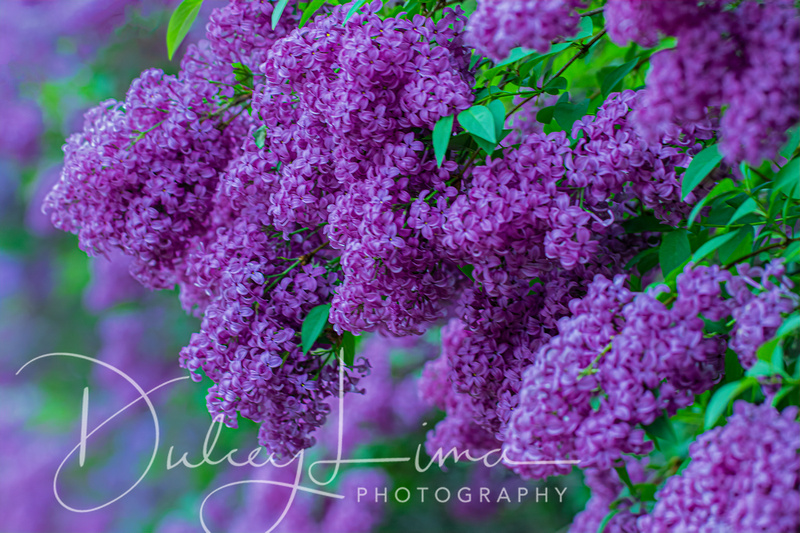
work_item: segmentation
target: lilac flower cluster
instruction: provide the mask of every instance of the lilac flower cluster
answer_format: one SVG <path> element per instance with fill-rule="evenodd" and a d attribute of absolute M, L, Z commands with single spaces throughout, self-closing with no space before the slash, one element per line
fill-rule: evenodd
<path fill-rule="evenodd" d="M 647 79 L 648 90 L 636 118 L 639 126 L 649 139 L 656 139 L 668 131 L 671 124 L 686 124 L 702 120 L 712 112 L 709 108 L 729 107 L 722 116 L 720 148 L 730 162 L 744 160 L 757 165 L 764 159 L 772 159 L 785 141 L 785 131 L 800 120 L 800 82 L 794 74 L 800 66 L 800 20 L 793 2 L 780 0 L 771 2 L 744 1 L 735 9 L 724 9 L 729 2 L 719 1 L 699 3 L 691 0 L 665 3 L 615 0 L 609 3 L 605 13 L 611 37 L 621 44 L 633 40 L 645 46 L 655 46 L 659 34 L 674 35 L 678 39 L 676 48 L 657 52 L 651 59 L 652 67 Z"/>
<path fill-rule="evenodd" d="M 117 247 L 135 259 L 131 270 L 144 285 L 154 288 L 170 287 L 177 282 L 175 272 L 192 240 L 202 235 L 210 210 L 219 172 L 225 168 L 236 147 L 235 127 L 218 128 L 218 123 L 207 118 L 215 111 L 210 103 L 214 101 L 216 90 L 212 84 L 186 84 L 153 68 L 132 83 L 124 103 L 109 101 L 87 113 L 84 132 L 72 135 L 67 143 L 64 169 L 60 180 L 45 200 L 45 209 L 51 212 L 53 223 L 61 229 L 78 234 L 81 247 L 92 255 L 106 255 Z"/>
<path fill-rule="evenodd" d="M 651 514 L 638 519 L 639 530 L 654 533 L 716 531 L 789 532 L 796 531 L 800 524 L 800 426 L 796 420 L 798 407 L 788 407 L 781 413 L 766 403 L 759 406 L 738 400 L 734 405 L 734 412 L 725 425 L 702 434 L 688 449 L 691 461 L 683 473 L 669 479 L 656 495 L 657 502 Z"/>
<path fill-rule="evenodd" d="M 453 447 L 491 449 L 507 439 L 509 419 L 519 404 L 524 370 L 537 361 L 539 349 L 558 333 L 558 320 L 570 314 L 569 301 L 584 296 L 587 282 L 599 274 L 610 279 L 637 252 L 651 246 L 644 235 L 626 235 L 620 224 L 629 211 L 629 200 L 637 199 L 667 222 L 674 222 L 697 200 L 693 197 L 681 202 L 675 166 L 687 165 L 696 149 L 695 138 L 707 138 L 711 133 L 703 128 L 680 132 L 656 145 L 642 141 L 627 118 L 637 103 L 635 92 L 611 95 L 595 116 L 579 120 L 572 130 L 578 144 L 572 146 L 564 133 L 531 133 L 520 146 L 473 169 L 469 180 L 444 213 L 442 248 L 454 263 L 471 265 L 474 283 L 461 289 L 455 312 L 459 318 L 443 331 L 443 354 L 421 381 L 423 397 L 449 414 L 429 436 L 428 450 Z M 436 383 L 448 390 L 446 395 L 431 384 Z"/>
<path fill-rule="evenodd" d="M 339 393 L 338 358 L 328 365 L 320 356 L 300 350 L 298 339 L 303 320 L 311 309 L 329 300 L 338 277 L 325 268 L 326 260 L 312 254 L 312 248 L 320 242 L 320 236 L 286 241 L 271 239 L 265 232 L 260 213 L 248 208 L 228 227 L 218 228 L 216 241 L 194 259 L 194 265 L 205 265 L 209 270 L 217 264 L 216 278 L 212 279 L 213 295 L 205 308 L 200 333 L 193 334 L 190 344 L 181 351 L 181 365 L 189 369 L 198 381 L 200 369 L 215 382 L 208 394 L 209 411 L 214 415 L 223 415 L 227 425 L 235 427 L 237 413 L 262 424 L 259 436 L 260 442 L 272 451 L 292 455 L 314 443 L 310 433 L 323 424 L 330 409 L 324 399 Z M 368 366 L 362 364 L 346 371 L 345 391 L 355 390 L 358 375 L 366 374 Z M 296 269 L 288 267 L 298 262 Z"/>
<path fill-rule="evenodd" d="M 506 58 L 512 48 L 521 47 L 535 50 L 544 53 L 548 51 L 553 40 L 570 37 L 576 34 L 578 30 L 579 16 L 575 10 L 587 7 L 587 0 L 479 0 L 477 9 L 470 19 L 467 29 L 467 39 L 469 44 L 474 47 L 482 54 L 496 61 Z"/>
<path fill-rule="evenodd" d="M 746 264 L 737 265 L 737 275 L 728 285 L 728 289 L 736 305 L 731 313 L 735 323 L 731 335 L 730 347 L 736 352 L 743 367 L 750 368 L 756 363 L 756 351 L 765 342 L 774 336 L 783 321 L 784 317 L 800 306 L 800 298 L 792 291 L 794 284 L 786 274 L 784 264 L 779 261 L 774 261 L 764 267 L 751 267 Z"/>
<path fill-rule="evenodd" d="M 721 338 L 704 336 L 702 316 L 714 322 L 730 314 L 729 305 L 723 298 L 721 285 L 731 277 L 716 267 L 687 268 L 678 278 L 676 298 L 671 308 L 657 299 L 659 290 L 635 294 L 624 287 L 625 278 L 619 275 L 612 280 L 597 275 L 585 298 L 570 303 L 571 316 L 558 323 L 559 334 L 539 350 L 536 358 L 524 375 L 519 408 L 512 417 L 504 447 L 511 468 L 527 478 L 568 473 L 570 466 L 563 464 L 515 465 L 514 461 L 579 459 L 582 467 L 610 469 L 622 454 L 644 454 L 653 444 L 644 441 L 644 432 L 637 425 L 649 425 L 664 412 L 669 415 L 693 402 L 693 396 L 711 388 L 721 376 L 726 343 Z"/>
<path fill-rule="evenodd" d="M 456 192 L 445 184 L 457 165 L 450 160 L 439 170 L 431 153 L 425 150 L 418 131 L 430 132 L 439 118 L 468 108 L 472 98 L 467 70 L 468 57 L 459 37 L 465 21 L 460 11 L 447 10 L 438 24 L 423 17 L 381 20 L 376 14 L 381 2 L 373 2 L 343 26 L 346 7 L 336 7 L 328 17 L 321 17 L 275 44 L 263 68 L 266 83 L 258 88 L 253 107 L 267 126 L 265 151 L 246 143 L 242 164 L 226 178 L 226 189 L 236 205 L 269 199 L 269 214 L 276 229 L 286 232 L 326 223 L 324 232 L 332 248 L 341 251 L 342 282 L 332 300 L 331 323 L 342 330 L 361 331 L 385 330 L 395 334 L 419 333 L 421 324 L 442 317 L 442 305 L 455 293 L 454 269 L 434 253 L 431 230 L 444 221 L 421 202 L 411 203 L 414 195 L 422 199 L 431 191 L 443 201 Z M 281 166 L 274 174 L 259 170 Z"/>

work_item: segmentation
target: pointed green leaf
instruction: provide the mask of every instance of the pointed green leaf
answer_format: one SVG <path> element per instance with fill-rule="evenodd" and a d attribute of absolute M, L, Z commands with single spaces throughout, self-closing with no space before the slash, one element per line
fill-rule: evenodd
<path fill-rule="evenodd" d="M 729 178 L 725 178 L 714 186 L 714 187 L 703 199 L 698 202 L 692 210 L 688 219 L 688 226 L 691 227 L 700 212 L 705 205 L 712 200 L 725 194 L 737 190 L 735 183 Z"/>
<path fill-rule="evenodd" d="M 485 106 L 474 106 L 458 114 L 458 122 L 464 129 L 470 133 L 494 144 L 498 143 L 494 122 L 494 117 L 491 111 Z"/>
<path fill-rule="evenodd" d="M 659 252 L 659 259 L 661 266 L 662 272 L 665 278 L 676 269 L 683 265 L 687 259 L 691 257 L 691 248 L 687 234 L 686 229 L 680 229 L 675 231 L 663 234 L 661 246 Z"/>
<path fill-rule="evenodd" d="M 487 105 L 491 112 L 494 120 L 495 134 L 498 141 L 500 140 L 505 126 L 506 110 L 504 104 L 499 100 L 494 100 Z"/>
<path fill-rule="evenodd" d="M 788 139 L 786 143 L 782 148 L 779 153 L 783 157 L 786 159 L 790 158 L 800 143 L 800 126 L 796 126 L 789 131 Z"/>
<path fill-rule="evenodd" d="M 555 106 L 549 106 L 542 108 L 537 112 L 536 116 L 536 120 L 543 124 L 548 124 L 552 122 L 555 108 Z"/>
<path fill-rule="evenodd" d="M 472 135 L 472 139 L 477 143 L 480 148 L 484 150 L 487 154 L 492 155 L 496 148 L 496 144 L 485 140 L 480 137 Z"/>
<path fill-rule="evenodd" d="M 329 303 L 312 308 L 304 320 L 301 327 L 301 345 L 304 354 L 308 352 L 317 340 L 324 329 L 327 323 L 331 306 Z"/>
<path fill-rule="evenodd" d="M 598 528 L 597 533 L 604 533 L 607 525 L 615 515 L 619 513 L 621 509 L 613 509 L 604 517 L 600 523 Z"/>
<path fill-rule="evenodd" d="M 737 233 L 735 231 L 716 236 L 703 244 L 693 255 L 692 260 L 696 263 L 700 262 L 703 259 L 714 252 L 723 245 L 735 237 Z"/>
<path fill-rule="evenodd" d="M 265 125 L 261 125 L 260 127 L 253 132 L 253 135 L 256 146 L 260 149 L 263 149 L 265 145 L 266 129 Z"/>
<path fill-rule="evenodd" d="M 569 134 L 571 132 L 574 122 L 585 116 L 588 110 L 589 104 L 589 100 L 584 100 L 578 103 L 558 102 L 554 107 L 553 116 L 560 127 Z"/>
<path fill-rule="evenodd" d="M 342 339 L 342 346 L 341 357 L 343 364 L 349 367 L 352 367 L 354 363 L 356 349 L 355 348 L 356 344 L 355 337 L 351 332 L 344 332 Z"/>
<path fill-rule="evenodd" d="M 537 52 L 518 47 L 511 50 L 509 56 L 501 62 L 497 63 L 496 67 L 501 67 L 515 62 L 521 59 L 537 54 Z"/>
<path fill-rule="evenodd" d="M 544 86 L 544 91 L 552 95 L 556 95 L 562 90 L 567 88 L 567 82 L 566 78 L 562 77 L 558 77 L 551 80 Z"/>
<path fill-rule="evenodd" d="M 754 377 L 749 377 L 742 380 L 725 384 L 718 389 L 711 398 L 705 412 L 705 430 L 711 429 L 725 412 L 732 401 L 743 392 L 758 382 Z"/>
<path fill-rule="evenodd" d="M 173 56 L 191 28 L 199 13 L 202 6 L 203 0 L 183 0 L 171 15 L 168 25 L 166 40 L 169 60 L 172 60 Z"/>
<path fill-rule="evenodd" d="M 454 117 L 452 114 L 439 119 L 434 127 L 432 140 L 437 164 L 437 166 L 441 167 L 452 135 L 452 129 Z"/>
<path fill-rule="evenodd" d="M 638 62 L 638 59 L 633 59 L 609 72 L 603 79 L 601 85 L 602 94 L 606 97 L 611 93 L 619 91 L 623 80 L 632 70 Z"/>
<path fill-rule="evenodd" d="M 782 192 L 791 198 L 800 199 L 800 158 L 795 158 L 782 167 L 774 179 L 773 198 L 780 192 Z"/>
<path fill-rule="evenodd" d="M 271 26 L 273 30 L 277 27 L 280 18 L 288 3 L 288 0 L 278 0 L 274 7 L 271 18 Z"/>
<path fill-rule="evenodd" d="M 366 0 L 359 0 L 354 2 L 344 19 L 343 24 L 346 24 L 352 17 L 366 2 Z"/>
<path fill-rule="evenodd" d="M 327 0 L 312 0 L 305 9 L 299 23 L 299 27 L 302 28 L 315 13 L 325 4 Z"/>
<path fill-rule="evenodd" d="M 678 440 L 676 433 L 668 416 L 665 413 L 660 416 L 651 424 L 647 426 L 644 426 L 645 431 L 652 440 L 656 440 L 656 438 L 672 443 L 676 443 Z"/>
<path fill-rule="evenodd" d="M 704 149 L 694 156 L 682 179 L 681 195 L 684 200 L 723 159 L 723 155 L 719 152 L 718 145 L 713 145 Z"/>
<path fill-rule="evenodd" d="M 577 35 L 570 39 L 570 41 L 576 41 L 591 36 L 593 32 L 593 25 L 591 17 L 582 17 L 579 24 L 579 31 Z"/>
<path fill-rule="evenodd" d="M 754 213 L 758 211 L 758 205 L 754 198 L 747 198 L 739 207 L 729 221 L 728 224 L 734 224 L 738 220 L 749 214 Z"/>

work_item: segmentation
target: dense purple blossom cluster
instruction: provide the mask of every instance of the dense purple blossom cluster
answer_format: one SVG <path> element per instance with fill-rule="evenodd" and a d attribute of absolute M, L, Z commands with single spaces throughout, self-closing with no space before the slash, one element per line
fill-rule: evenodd
<path fill-rule="evenodd" d="M 786 274 L 785 265 L 777 260 L 763 267 L 751 267 L 745 264 L 737 265 L 738 274 L 727 287 L 736 304 L 731 313 L 735 323 L 731 336 L 730 347 L 736 352 L 744 368 L 751 368 L 756 362 L 756 352 L 761 345 L 774 336 L 783 321 L 784 317 L 800 306 L 800 298 L 792 291 L 794 284 Z"/>
<path fill-rule="evenodd" d="M 589 2 L 585 0 L 479 0 L 477 10 L 471 18 L 467 30 L 467 38 L 470 45 L 475 47 L 480 53 L 497 61 L 506 58 L 512 48 L 521 47 L 544 53 L 548 51 L 553 40 L 570 37 L 576 34 L 578 30 L 579 16 L 575 10 L 587 7 Z"/>
<path fill-rule="evenodd" d="M 93 255 L 103 255 L 118 247 L 135 259 L 131 269 L 144 285 L 154 288 L 171 287 L 177 281 L 175 272 L 192 240 L 203 234 L 212 205 L 218 173 L 225 168 L 235 149 L 237 135 L 233 124 L 222 130 L 209 117 L 214 111 L 211 104 L 217 91 L 212 84 L 184 84 L 156 69 L 144 72 L 132 85 L 124 103 L 109 101 L 87 113 L 84 131 L 70 137 L 65 148 L 65 165 L 61 180 L 47 197 L 45 205 L 57 227 L 78 234 L 82 248 Z"/>
<path fill-rule="evenodd" d="M 645 291 L 631 289 L 622 266 L 657 243 L 650 233 L 627 233 L 622 223 L 646 211 L 665 224 L 677 226 L 706 191 L 713 176 L 683 198 L 680 173 L 716 131 L 708 111 L 735 102 L 722 117 L 722 148 L 731 159 L 771 156 L 794 112 L 788 103 L 797 87 L 776 79 L 798 58 L 762 37 L 774 33 L 779 44 L 795 39 L 797 19 L 781 20 L 781 2 L 723 9 L 724 2 L 677 2 L 674 11 L 631 1 L 609 0 L 606 14 L 612 38 L 653 46 L 661 34 L 678 35 L 678 50 L 700 47 L 703 53 L 656 53 L 646 91 L 612 93 L 593 115 L 576 120 L 570 132 L 545 133 L 532 117 L 512 124 L 517 136 L 475 166 L 451 148 L 438 166 L 429 142 L 438 119 L 469 109 L 474 100 L 466 36 L 486 54 L 500 60 L 516 45 L 546 51 L 551 40 L 575 33 L 583 1 L 481 2 L 468 28 L 461 8 L 446 9 L 439 21 L 424 17 L 380 18 L 381 1 L 375 0 L 344 22 L 350 6 L 325 7 L 301 29 L 291 5 L 273 31 L 271 2 L 235 0 L 212 14 L 206 41 L 189 47 L 176 77 L 151 69 L 134 82 L 124 102 L 107 102 L 89 113 L 84 131 L 69 138 L 63 176 L 45 202 L 57 227 L 77 233 L 85 251 L 108 257 L 124 252 L 137 279 L 151 288 L 180 287 L 183 307 L 203 317 L 200 330 L 180 353 L 180 362 L 198 381 L 203 373 L 213 381 L 207 399 L 210 412 L 235 427 L 238 414 L 260 423 L 259 441 L 271 451 L 290 456 L 331 435 L 320 430 L 340 394 L 389 381 L 388 345 L 348 367 L 338 358 L 344 334 L 370 332 L 402 336 L 422 333 L 433 322 L 447 318 L 440 356 L 427 364 L 419 381 L 420 398 L 448 414 L 428 435 L 427 452 L 469 449 L 473 454 L 503 447 L 510 468 L 527 478 L 569 473 L 570 464 L 517 464 L 529 461 L 580 460 L 596 496 L 575 527 L 597 528 L 598 516 L 620 494 L 621 482 L 613 469 L 626 461 L 638 483 L 645 481 L 644 465 L 627 457 L 651 451 L 643 427 L 686 406 L 721 380 L 725 349 L 733 348 L 746 368 L 755 364 L 755 351 L 798 305 L 781 263 L 730 273 L 717 267 L 689 266 L 677 277 L 675 294 L 666 296 L 664 284 Z M 380 386 L 370 399 L 352 403 L 357 421 L 399 428 L 416 421 L 423 408 L 413 401 L 407 421 L 389 407 L 409 391 Z M 329 305 L 328 323 L 310 350 L 300 348 L 303 323 L 312 308 Z M 612 526 L 634 531 L 639 513 L 623 505 Z M 705 334 L 705 324 L 733 317 L 735 324 L 730 334 Z M 328 530 L 349 527 L 344 506 L 329 519 Z M 252 74 L 252 87 L 241 84 L 242 73 Z M 716 79 L 687 89 L 688 80 Z"/>
<path fill-rule="evenodd" d="M 729 2 L 719 1 L 699 3 L 693 0 L 666 3 L 616 0 L 609 2 L 605 12 L 610 36 L 621 45 L 632 39 L 644 46 L 655 46 L 659 35 L 673 35 L 678 39 L 676 48 L 657 52 L 651 59 L 652 67 L 647 79 L 648 91 L 636 116 L 640 128 L 651 139 L 659 138 L 674 123 L 686 124 L 704 119 L 717 108 L 728 107 L 722 118 L 720 148 L 731 162 L 745 160 L 758 165 L 763 159 L 772 159 L 785 141 L 785 131 L 800 120 L 800 81 L 794 74 L 800 67 L 800 20 L 793 2 L 781 0 L 766 2 L 745 1 L 735 9 L 724 9 Z"/>
<path fill-rule="evenodd" d="M 670 478 L 656 495 L 657 501 L 652 513 L 638 520 L 639 530 L 657 533 L 680 531 L 688 533 L 706 531 L 741 531 L 786 533 L 797 531 L 800 524 L 800 426 L 797 421 L 797 407 L 788 407 L 781 413 L 767 404 L 758 406 L 738 400 L 734 405 L 734 413 L 723 426 L 704 433 L 690 445 L 689 453 L 691 461 L 682 474 Z"/>
<path fill-rule="evenodd" d="M 693 396 L 709 389 L 721 376 L 726 343 L 720 338 L 704 336 L 702 316 L 714 322 L 729 314 L 729 306 L 723 298 L 721 284 L 730 278 L 717 268 L 697 267 L 679 275 L 677 293 L 671 309 L 657 299 L 658 291 L 634 293 L 625 288 L 623 275 L 610 280 L 598 275 L 591 284 L 587 296 L 570 304 L 572 315 L 558 323 L 559 334 L 542 347 L 535 361 L 525 372 L 520 404 L 510 423 L 509 438 L 504 445 L 511 467 L 524 476 L 541 477 L 569 472 L 569 465 L 515 465 L 513 461 L 580 459 L 582 467 L 611 468 L 621 455 L 647 453 L 653 444 L 644 442 L 644 431 L 636 425 L 649 425 L 664 412 L 670 415 L 693 402 Z"/>

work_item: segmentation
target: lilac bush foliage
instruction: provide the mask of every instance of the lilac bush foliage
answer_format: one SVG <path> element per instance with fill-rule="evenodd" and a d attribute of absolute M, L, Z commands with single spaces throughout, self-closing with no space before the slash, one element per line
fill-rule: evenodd
<path fill-rule="evenodd" d="M 354 422 L 410 429 L 424 409 L 416 402 L 405 423 L 391 406 L 410 389 L 391 388 L 386 336 L 408 337 L 443 324 L 441 353 L 426 364 L 418 383 L 419 398 L 447 415 L 427 434 L 427 452 L 503 450 L 509 467 L 526 479 L 568 474 L 577 460 L 595 496 L 573 527 L 596 529 L 609 511 L 617 511 L 606 527 L 629 532 L 647 525 L 653 502 L 620 473 L 629 466 L 632 483 L 654 487 L 664 479 L 644 470 L 680 448 L 661 448 L 652 426 L 676 423 L 686 443 L 699 434 L 696 416 L 712 416 L 707 397 L 771 376 L 789 389 L 756 391 L 777 404 L 796 386 L 797 252 L 797 198 L 789 175 L 796 146 L 781 148 L 798 119 L 798 16 L 794 6 L 784 2 L 678 2 L 667 4 L 608 0 L 601 15 L 584 1 L 480 1 L 469 18 L 460 6 L 384 6 L 377 0 L 365 4 L 325 5 L 300 28 L 294 2 L 272 28 L 273 2 L 234 0 L 212 12 L 204 41 L 188 47 L 176 76 L 149 69 L 134 81 L 124 101 L 108 101 L 87 113 L 84 130 L 67 140 L 64 174 L 44 203 L 57 227 L 77 234 L 83 250 L 102 257 L 124 254 L 136 278 L 150 289 L 179 287 L 182 306 L 203 320 L 178 359 L 196 381 L 209 377 L 208 410 L 234 428 L 239 415 L 259 423 L 259 443 L 287 458 L 331 437 L 325 424 L 340 393 L 351 392 Z M 575 36 L 582 14 L 619 44 L 632 41 L 657 51 L 628 47 L 622 65 L 590 66 L 611 53 L 602 33 L 576 40 L 569 60 L 550 44 Z M 347 344 L 360 333 L 377 333 L 384 347 L 348 361 Z M 349 503 L 326 514 L 329 530 L 348 528 Z M 327 317 L 315 338 L 306 338 L 310 317 L 322 309 Z M 719 524 L 750 524 L 746 515 L 720 511 Z M 538 51 L 496 67 L 516 47 Z M 707 163 L 711 146 L 727 159 L 716 171 Z M 584 77 L 557 84 L 568 68 L 583 69 Z M 776 157 L 779 148 L 788 164 L 748 167 Z M 367 511 L 357 521 L 366 531 L 378 520 Z M 762 345 L 774 337 L 780 348 L 765 358 Z M 788 482 L 775 489 L 794 498 L 798 487 Z M 297 530 L 319 527 L 297 518 Z"/>

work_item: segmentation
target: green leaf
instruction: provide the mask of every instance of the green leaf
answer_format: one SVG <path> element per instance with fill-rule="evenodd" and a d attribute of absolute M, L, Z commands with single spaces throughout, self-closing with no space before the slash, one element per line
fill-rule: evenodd
<path fill-rule="evenodd" d="M 494 117 L 491 111 L 485 106 L 474 106 L 458 114 L 458 122 L 464 129 L 474 135 L 494 144 L 498 143 L 494 122 Z"/>
<path fill-rule="evenodd" d="M 520 60 L 533 55 L 537 55 L 537 52 L 519 47 L 516 47 L 510 51 L 509 56 L 501 62 L 497 63 L 496 67 L 502 67 Z"/>
<path fill-rule="evenodd" d="M 705 412 L 705 430 L 711 429 L 725 412 L 733 400 L 743 392 L 758 383 L 754 377 L 749 377 L 742 380 L 725 384 L 718 389 L 711 398 Z"/>
<path fill-rule="evenodd" d="M 632 495 L 636 493 L 626 467 L 624 463 L 622 466 L 615 467 L 615 471 L 616 470 L 620 479 L 630 491 Z"/>
<path fill-rule="evenodd" d="M 459 266 L 458 269 L 467 276 L 470 280 L 474 281 L 474 277 L 473 277 L 472 273 L 474 270 L 474 265 L 469 264 L 464 266 Z"/>
<path fill-rule="evenodd" d="M 782 324 L 776 332 L 774 337 L 763 343 L 757 350 L 757 359 L 770 363 L 772 363 L 773 355 L 782 339 L 794 333 L 795 330 L 800 329 L 800 314 L 794 313 L 785 319 Z"/>
<path fill-rule="evenodd" d="M 665 413 L 660 416 L 651 424 L 644 427 L 646 434 L 653 440 L 659 439 L 671 443 L 676 443 L 678 439 L 676 433 L 668 416 Z"/>
<path fill-rule="evenodd" d="M 567 82 L 566 78 L 560 76 L 549 81 L 544 87 L 544 91 L 549 94 L 554 95 L 558 94 L 562 90 L 567 88 Z"/>
<path fill-rule="evenodd" d="M 304 354 L 308 352 L 317 340 L 324 329 L 327 323 L 331 305 L 329 304 L 324 304 L 312 308 L 304 320 L 301 327 L 301 345 Z"/>
<path fill-rule="evenodd" d="M 760 376 L 768 376 L 773 374 L 773 371 L 771 363 L 766 361 L 760 360 L 756 360 L 755 364 L 746 371 L 745 374 L 748 378 L 756 378 Z"/>
<path fill-rule="evenodd" d="M 716 236 L 703 244 L 692 256 L 692 261 L 697 263 L 709 255 L 715 252 L 719 248 L 732 239 L 737 235 L 737 232 L 732 232 Z"/>
<path fill-rule="evenodd" d="M 299 27 L 302 28 L 315 13 L 325 4 L 327 0 L 312 0 L 305 9 L 299 23 Z"/>
<path fill-rule="evenodd" d="M 714 186 L 714 187 L 703 199 L 698 202 L 692 210 L 688 219 L 688 226 L 691 227 L 694 221 L 702 209 L 707 203 L 716 198 L 737 190 L 736 184 L 729 178 L 725 178 Z"/>
<path fill-rule="evenodd" d="M 788 159 L 798 147 L 798 144 L 800 144 L 800 126 L 796 126 L 790 130 L 787 143 L 785 144 L 779 152 L 780 156 Z"/>
<path fill-rule="evenodd" d="M 255 143 L 259 149 L 263 149 L 265 145 L 266 129 L 265 125 L 261 125 L 260 127 L 253 132 L 253 135 Z"/>
<path fill-rule="evenodd" d="M 496 139 L 499 141 L 501 138 L 503 130 L 505 125 L 506 111 L 504 104 L 499 100 L 494 100 L 487 105 L 492 114 L 494 121 Z"/>
<path fill-rule="evenodd" d="M 786 385 L 781 388 L 779 392 L 775 394 L 775 395 L 772 399 L 771 404 L 773 407 L 777 407 L 780 401 L 794 389 L 797 388 L 797 385 Z"/>
<path fill-rule="evenodd" d="M 555 108 L 555 106 L 549 106 L 542 108 L 537 112 L 536 116 L 536 120 L 543 124 L 548 124 L 552 122 Z"/>
<path fill-rule="evenodd" d="M 452 135 L 452 129 L 454 118 L 452 114 L 439 119 L 435 125 L 433 131 L 433 143 L 434 151 L 437 163 L 437 166 L 441 167 Z"/>
<path fill-rule="evenodd" d="M 657 490 L 657 486 L 653 483 L 641 483 L 633 485 L 635 490 L 638 496 L 641 501 L 656 501 L 655 496 Z"/>
<path fill-rule="evenodd" d="M 754 231 L 752 225 L 747 225 L 740 228 L 738 232 L 736 233 L 737 237 L 727 242 L 720 246 L 718 251 L 720 260 L 724 263 L 730 263 L 752 252 L 753 250 L 753 241 Z"/>
<path fill-rule="evenodd" d="M 564 131 L 570 132 L 575 121 L 580 119 L 587 114 L 589 104 L 589 100 L 583 100 L 582 102 L 578 103 L 559 102 L 555 105 L 553 115 L 556 121 Z"/>
<path fill-rule="evenodd" d="M 631 234 L 649 232 L 670 232 L 676 230 L 672 226 L 664 225 L 652 215 L 643 215 L 624 221 L 622 225 L 626 233 Z"/>
<path fill-rule="evenodd" d="M 345 331 L 342 340 L 342 344 L 341 359 L 344 364 L 349 367 L 353 367 L 356 350 L 356 342 L 355 337 L 352 333 Z"/>
<path fill-rule="evenodd" d="M 757 358 L 770 364 L 772 360 L 773 353 L 777 347 L 781 339 L 777 337 L 774 337 L 761 345 L 757 350 Z"/>
<path fill-rule="evenodd" d="M 795 158 L 782 167 L 774 179 L 774 184 L 772 196 L 773 200 L 777 194 L 782 192 L 790 198 L 800 199 L 800 158 Z"/>
<path fill-rule="evenodd" d="M 783 253 L 783 257 L 786 263 L 793 262 L 800 258 L 800 241 L 795 241 L 790 244 Z"/>
<path fill-rule="evenodd" d="M 493 143 L 485 140 L 480 137 L 472 135 L 472 138 L 478 145 L 481 149 L 483 149 L 487 154 L 492 155 L 496 148 L 497 143 Z"/>
<path fill-rule="evenodd" d="M 684 200 L 723 159 L 723 155 L 719 152 L 718 145 L 713 145 L 704 149 L 694 156 L 682 179 L 681 195 Z"/>
<path fill-rule="evenodd" d="M 633 59 L 609 72 L 603 79 L 601 85 L 602 94 L 606 97 L 613 92 L 617 92 L 621 87 L 623 79 L 628 75 L 638 62 L 638 59 Z"/>
<path fill-rule="evenodd" d="M 278 0 L 274 7 L 271 17 L 271 26 L 273 30 L 277 27 L 280 18 L 288 3 L 288 0 Z"/>
<path fill-rule="evenodd" d="M 757 202 L 754 198 L 748 197 L 738 208 L 733 215 L 729 221 L 728 225 L 734 224 L 738 220 L 749 214 L 757 212 L 759 210 Z"/>
<path fill-rule="evenodd" d="M 252 87 L 253 83 L 253 74 L 248 66 L 239 62 L 237 62 L 232 64 L 234 76 L 237 83 L 245 85 L 247 87 Z"/>
<path fill-rule="evenodd" d="M 791 334 L 796 330 L 800 329 L 800 315 L 796 312 L 786 318 L 782 324 L 778 329 L 775 336 L 782 338 Z"/>
<path fill-rule="evenodd" d="M 169 60 L 172 60 L 173 56 L 191 28 L 199 13 L 202 6 L 203 0 L 183 0 L 171 15 L 168 25 L 166 40 Z"/>
<path fill-rule="evenodd" d="M 580 29 L 578 34 L 569 41 L 576 41 L 591 36 L 593 32 L 593 25 L 591 17 L 582 17 L 579 24 Z"/>
<path fill-rule="evenodd" d="M 605 529 L 607 525 L 615 515 L 621 511 L 618 509 L 614 509 L 609 512 L 603 519 L 599 525 L 597 533 L 604 533 Z"/>
<path fill-rule="evenodd" d="M 740 379 L 744 374 L 744 370 L 737 354 L 732 349 L 726 349 L 724 365 L 724 375 L 726 380 L 731 381 Z"/>
<path fill-rule="evenodd" d="M 676 269 L 680 267 L 691 255 L 691 246 L 685 229 L 680 229 L 675 231 L 663 234 L 662 241 L 659 252 L 659 259 L 661 266 L 662 272 L 665 278 Z"/>
<path fill-rule="evenodd" d="M 354 2 L 344 19 L 343 24 L 346 24 L 352 17 L 366 2 L 366 0 L 358 0 Z"/>

